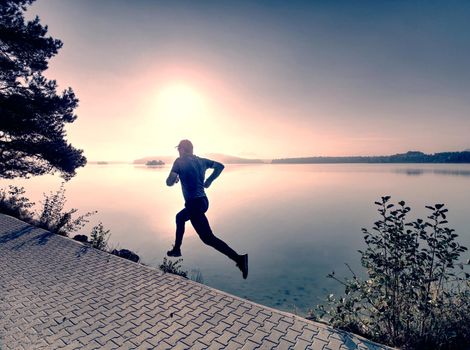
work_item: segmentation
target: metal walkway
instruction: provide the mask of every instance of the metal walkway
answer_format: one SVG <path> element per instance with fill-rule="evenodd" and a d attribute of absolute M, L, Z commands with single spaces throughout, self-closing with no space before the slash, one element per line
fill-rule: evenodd
<path fill-rule="evenodd" d="M 0 349 L 236 349 L 323 349 L 327 350 L 346 349 L 378 350 L 386 348 L 357 336 L 283 312 L 259 305 L 198 283 L 120 258 L 85 246 L 77 242 L 31 226 L 14 218 L 0 214 Z"/>

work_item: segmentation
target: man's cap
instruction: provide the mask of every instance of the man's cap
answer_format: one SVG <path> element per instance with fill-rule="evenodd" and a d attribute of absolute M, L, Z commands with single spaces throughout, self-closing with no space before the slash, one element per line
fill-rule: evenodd
<path fill-rule="evenodd" d="M 179 150 L 181 150 L 185 152 L 186 153 L 192 153 L 193 151 L 193 145 L 190 140 L 185 139 L 183 141 L 182 139 L 176 147 Z"/>

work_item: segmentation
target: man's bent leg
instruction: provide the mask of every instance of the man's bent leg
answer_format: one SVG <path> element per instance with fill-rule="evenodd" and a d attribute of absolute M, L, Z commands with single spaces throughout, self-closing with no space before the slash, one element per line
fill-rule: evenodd
<path fill-rule="evenodd" d="M 215 236 L 212 232 L 207 218 L 204 213 L 194 213 L 190 219 L 192 224 L 202 241 L 206 244 L 214 248 L 231 259 L 237 263 L 239 263 L 240 258 L 238 254 L 223 241 Z"/>
<path fill-rule="evenodd" d="M 179 212 L 176 216 L 176 233 L 174 249 L 178 249 L 178 251 L 181 247 L 184 234 L 185 230 L 185 222 L 189 220 L 189 211 L 185 208 Z"/>

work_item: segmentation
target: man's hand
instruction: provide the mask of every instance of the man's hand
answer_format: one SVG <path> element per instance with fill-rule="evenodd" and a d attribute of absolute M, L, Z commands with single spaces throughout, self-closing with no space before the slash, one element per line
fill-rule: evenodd
<path fill-rule="evenodd" d="M 170 172 L 170 173 L 166 181 L 167 186 L 172 186 L 176 183 L 178 183 L 179 179 L 179 178 L 178 174 L 174 172 Z"/>
<path fill-rule="evenodd" d="M 218 162 L 214 161 L 213 164 L 213 169 L 214 169 L 212 173 L 205 181 L 204 186 L 205 188 L 209 188 L 214 180 L 218 177 L 223 170 L 224 169 L 224 165 Z"/>

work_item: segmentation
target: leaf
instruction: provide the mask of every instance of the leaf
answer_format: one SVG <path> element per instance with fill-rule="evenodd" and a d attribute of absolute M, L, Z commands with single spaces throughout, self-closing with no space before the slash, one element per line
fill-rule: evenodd
<path fill-rule="evenodd" d="M 436 209 L 434 207 L 430 206 L 425 206 L 425 208 L 429 209 L 434 211 Z"/>

